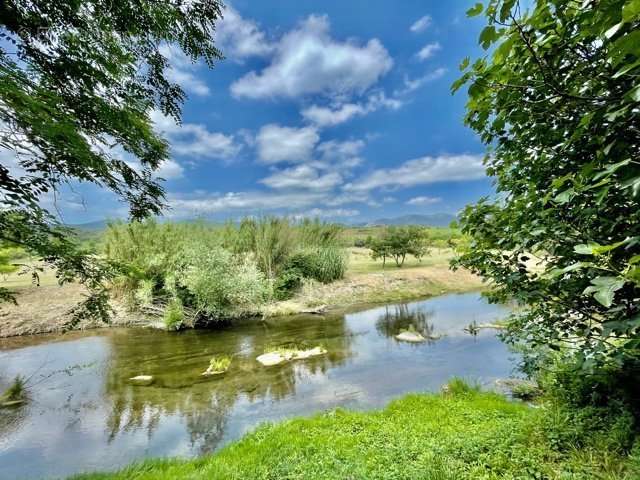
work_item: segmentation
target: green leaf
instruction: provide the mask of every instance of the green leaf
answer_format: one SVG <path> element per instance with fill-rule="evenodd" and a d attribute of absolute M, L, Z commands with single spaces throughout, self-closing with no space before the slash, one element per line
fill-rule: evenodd
<path fill-rule="evenodd" d="M 482 3 L 476 3 L 474 6 L 467 10 L 466 14 L 469 18 L 477 16 L 481 14 L 484 8 Z"/>
<path fill-rule="evenodd" d="M 468 67 L 470 62 L 470 58 L 468 56 L 464 58 L 460 64 L 459 67 L 460 70 L 463 71 Z"/>
<path fill-rule="evenodd" d="M 574 252 L 579 254 L 590 255 L 594 255 L 594 249 L 602 246 L 596 243 L 590 243 L 588 244 L 581 244 L 574 246 Z"/>
<path fill-rule="evenodd" d="M 591 281 L 592 285 L 586 288 L 583 293 L 588 294 L 593 294 L 594 298 L 602 305 L 608 308 L 612 305 L 616 291 L 620 289 L 624 286 L 625 280 L 618 277 L 608 276 L 600 276 L 602 277 L 597 277 Z"/>
<path fill-rule="evenodd" d="M 622 17 L 625 22 L 633 22 L 636 18 L 640 17 L 640 0 L 628 0 L 625 4 L 622 9 Z"/>
<path fill-rule="evenodd" d="M 479 39 L 480 44 L 485 50 L 489 48 L 491 44 L 495 42 L 499 38 L 499 34 L 497 32 L 494 26 L 491 25 L 484 28 L 481 33 Z"/>

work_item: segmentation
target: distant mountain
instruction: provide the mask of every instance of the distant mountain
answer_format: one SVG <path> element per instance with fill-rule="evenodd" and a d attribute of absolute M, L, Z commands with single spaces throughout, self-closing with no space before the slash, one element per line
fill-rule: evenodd
<path fill-rule="evenodd" d="M 70 227 L 77 230 L 84 231 L 97 231 L 106 229 L 107 225 L 107 220 L 99 220 L 97 221 L 89 222 L 80 224 L 68 225 Z"/>
<path fill-rule="evenodd" d="M 444 227 L 448 226 L 452 221 L 457 219 L 454 214 L 444 213 L 437 213 L 433 214 L 418 214 L 406 215 L 390 218 L 383 218 L 367 223 L 370 225 L 418 225 Z"/>

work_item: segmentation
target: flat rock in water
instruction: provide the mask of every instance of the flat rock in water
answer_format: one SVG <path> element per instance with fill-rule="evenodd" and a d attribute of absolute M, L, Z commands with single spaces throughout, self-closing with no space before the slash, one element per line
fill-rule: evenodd
<path fill-rule="evenodd" d="M 130 381 L 138 385 L 149 385 L 153 383 L 154 381 L 154 377 L 150 375 L 140 375 L 133 377 L 129 378 Z"/>
<path fill-rule="evenodd" d="M 258 356 L 256 360 L 260 363 L 265 366 L 272 366 L 280 364 L 288 360 L 285 356 L 279 353 L 275 352 L 269 352 Z"/>
<path fill-rule="evenodd" d="M 257 357 L 258 362 L 265 366 L 273 366 L 292 360 L 298 360 L 326 354 L 327 350 L 321 347 L 316 347 L 308 350 L 294 351 L 278 352 L 276 351 L 263 354 Z"/>
<path fill-rule="evenodd" d="M 294 359 L 303 359 L 312 357 L 322 355 L 327 353 L 327 350 L 321 347 L 315 347 L 315 348 L 307 350 L 296 352 L 295 356 L 294 354 Z"/>
<path fill-rule="evenodd" d="M 423 342 L 427 339 L 418 332 L 412 332 L 406 331 L 408 332 L 402 332 L 394 337 L 398 340 L 408 342 L 417 343 Z"/>

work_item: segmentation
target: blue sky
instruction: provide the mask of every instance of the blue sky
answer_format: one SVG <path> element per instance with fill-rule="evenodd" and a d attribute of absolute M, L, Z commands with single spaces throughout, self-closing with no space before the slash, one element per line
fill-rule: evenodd
<path fill-rule="evenodd" d="M 450 95 L 450 86 L 459 74 L 458 65 L 465 56 L 477 57 L 483 53 L 476 43 L 482 20 L 466 18 L 465 11 L 475 2 L 462 0 L 449 2 L 408 0 L 400 2 L 330 0 L 326 1 L 296 0 L 261 1 L 237 0 L 228 5 L 215 37 L 226 58 L 209 71 L 204 65 L 193 65 L 171 46 L 163 50 L 173 66 L 169 76 L 182 85 L 188 94 L 181 127 L 156 112 L 153 116 L 157 129 L 172 143 L 172 158 L 162 168 L 171 218 L 205 217 L 217 220 L 259 214 L 311 215 L 349 223 L 412 213 L 457 212 L 466 204 L 493 192 L 481 164 L 484 149 L 474 133 L 462 124 L 466 92 Z M 62 206 L 65 222 L 78 223 L 125 215 L 127 210 L 106 193 L 91 187 L 80 187 Z"/>

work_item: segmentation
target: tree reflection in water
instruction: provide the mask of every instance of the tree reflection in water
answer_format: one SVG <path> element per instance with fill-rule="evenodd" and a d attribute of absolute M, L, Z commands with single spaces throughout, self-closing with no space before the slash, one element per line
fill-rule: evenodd
<path fill-rule="evenodd" d="M 422 335 L 429 342 L 433 342 L 432 338 L 436 335 L 434 331 L 434 325 L 430 321 L 434 315 L 434 310 L 411 310 L 406 303 L 392 306 L 386 306 L 383 313 L 376 322 L 376 329 L 383 335 L 387 337 L 394 337 L 402 331 L 412 329 Z"/>
<path fill-rule="evenodd" d="M 344 317 L 328 318 L 320 321 L 316 316 L 313 321 L 303 318 L 280 320 L 274 325 L 255 322 L 214 331 L 189 331 L 180 333 L 121 331 L 110 334 L 111 358 L 106 375 L 106 395 L 112 405 L 106 428 L 111 442 L 120 434 L 144 428 L 151 439 L 164 417 L 176 415 L 183 418 L 189 432 L 192 449 L 205 453 L 214 450 L 223 437 L 229 413 L 239 399 L 250 403 L 281 400 L 294 394 L 297 381 L 312 376 L 325 373 L 331 368 L 344 364 L 351 356 L 351 334 L 346 328 Z M 269 347 L 291 345 L 323 345 L 329 352 L 325 355 L 287 363 L 272 367 L 263 367 L 255 359 Z M 228 355 L 232 357 L 231 367 L 224 375 L 207 377 L 201 376 L 213 355 Z M 149 386 L 133 386 L 128 379 L 141 374 L 154 376 L 154 383 Z"/>

